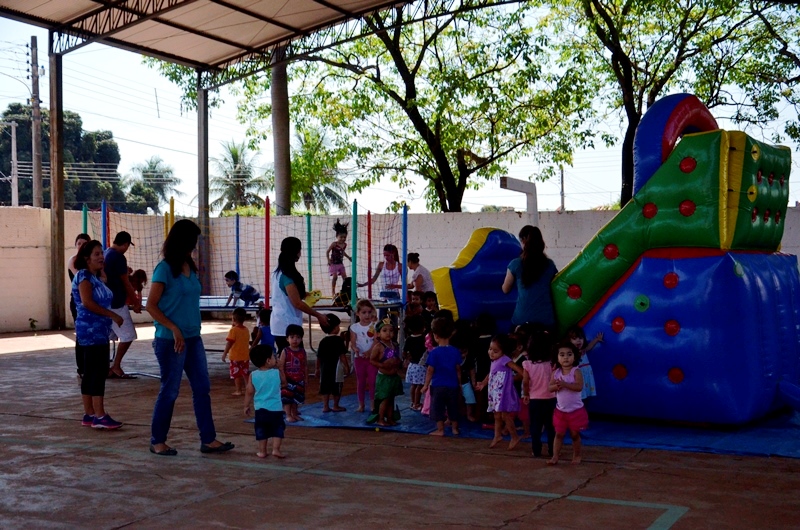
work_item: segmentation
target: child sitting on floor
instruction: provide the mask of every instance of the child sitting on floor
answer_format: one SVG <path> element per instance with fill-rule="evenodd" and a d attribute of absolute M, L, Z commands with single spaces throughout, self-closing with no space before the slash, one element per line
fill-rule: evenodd
<path fill-rule="evenodd" d="M 277 368 L 277 361 L 271 347 L 264 345 L 257 345 L 250 352 L 250 358 L 257 369 L 250 375 L 246 389 L 245 406 L 245 415 L 249 417 L 252 407 L 255 411 L 255 422 L 254 427 L 258 448 L 256 455 L 260 458 L 265 458 L 267 454 L 268 439 L 272 439 L 272 455 L 281 459 L 286 457 L 280 451 L 285 429 L 284 414 L 281 401 L 281 388 L 283 384 L 282 374 Z"/>
<path fill-rule="evenodd" d="M 249 367 L 249 332 L 244 322 L 247 318 L 247 312 L 242 308 L 235 308 L 231 314 L 232 326 L 226 339 L 226 344 L 222 356 L 222 361 L 225 362 L 230 358 L 230 378 L 234 380 L 235 386 L 235 392 L 232 393 L 233 396 L 240 396 L 244 395 L 246 380 L 250 372 Z"/>
<path fill-rule="evenodd" d="M 340 335 L 340 318 L 334 314 L 330 313 L 326 315 L 328 321 L 327 325 L 321 327 L 326 336 L 321 340 L 318 347 L 317 356 L 316 374 L 319 378 L 319 393 L 323 399 L 323 412 L 341 412 L 347 409 L 339 405 L 342 388 L 342 384 L 337 382 L 338 366 L 342 366 L 343 373 L 349 372 L 349 365 L 347 357 L 347 350 L 343 339 Z M 333 395 L 333 408 L 330 407 L 330 399 Z"/>

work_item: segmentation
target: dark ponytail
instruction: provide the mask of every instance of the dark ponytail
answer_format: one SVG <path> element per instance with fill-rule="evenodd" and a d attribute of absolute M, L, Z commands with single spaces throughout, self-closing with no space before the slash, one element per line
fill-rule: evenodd
<path fill-rule="evenodd" d="M 549 260 L 544 252 L 545 246 L 542 234 L 539 228 L 531 225 L 526 225 L 519 231 L 519 238 L 523 242 L 522 261 L 522 282 L 525 287 L 529 286 L 540 278 L 547 267 Z"/>
<path fill-rule="evenodd" d="M 296 264 L 297 257 L 301 249 L 301 241 L 295 237 L 287 237 L 282 240 L 278 261 L 278 265 L 274 272 L 280 272 L 290 278 L 294 283 L 302 300 L 307 296 L 304 279 L 297 269 Z"/>

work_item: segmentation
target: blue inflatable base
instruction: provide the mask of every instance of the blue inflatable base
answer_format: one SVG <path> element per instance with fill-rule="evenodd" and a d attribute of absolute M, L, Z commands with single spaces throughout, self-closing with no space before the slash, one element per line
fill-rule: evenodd
<path fill-rule="evenodd" d="M 665 450 L 750 456 L 777 456 L 793 458 L 800 458 L 800 412 L 782 412 L 743 426 L 719 429 L 683 426 L 659 422 L 620 421 L 606 418 L 598 419 L 590 413 L 590 428 L 583 433 L 584 445 L 595 446 Z M 356 413 L 357 399 L 355 395 L 342 396 L 340 404 L 349 410 L 338 413 L 323 413 L 321 403 L 303 405 L 300 410 L 305 421 L 289 425 L 293 427 L 375 430 L 376 425 L 365 423 L 369 413 Z M 380 427 L 380 431 L 387 431 L 426 435 L 435 430 L 435 424 L 428 417 L 410 409 L 409 389 L 406 384 L 406 394 L 396 400 L 402 416 L 399 425 L 395 427 Z M 493 431 L 475 423 L 462 422 L 460 426 L 460 437 L 489 440 L 493 437 Z M 530 440 L 526 438 L 517 450 L 529 452 Z M 445 434 L 452 436 L 448 428 Z"/>

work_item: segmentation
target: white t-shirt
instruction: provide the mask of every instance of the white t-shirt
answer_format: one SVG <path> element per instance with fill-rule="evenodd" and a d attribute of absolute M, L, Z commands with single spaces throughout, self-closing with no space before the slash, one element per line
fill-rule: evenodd
<path fill-rule="evenodd" d="M 351 332 L 355 334 L 356 340 L 355 345 L 358 350 L 358 357 L 365 358 L 366 356 L 366 352 L 372 347 L 376 333 L 374 323 L 371 322 L 367 325 L 363 325 L 359 323 L 352 324 L 350 327 Z"/>
<path fill-rule="evenodd" d="M 419 264 L 416 269 L 412 271 L 411 280 L 410 284 L 414 285 L 417 277 L 422 277 L 422 283 L 420 291 L 425 292 L 431 291 L 435 291 L 434 285 L 430 271 L 423 266 Z"/>
<path fill-rule="evenodd" d="M 399 294 L 400 290 L 397 288 L 389 288 L 388 285 L 398 285 L 402 283 L 401 266 L 400 262 L 396 262 L 394 269 L 387 269 L 385 262 L 382 271 L 382 291 L 392 291 Z"/>

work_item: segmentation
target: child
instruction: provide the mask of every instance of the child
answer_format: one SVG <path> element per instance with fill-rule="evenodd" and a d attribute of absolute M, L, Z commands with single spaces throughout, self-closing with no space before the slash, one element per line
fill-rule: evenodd
<path fill-rule="evenodd" d="M 512 359 L 517 366 L 522 368 L 524 361 L 528 360 L 528 345 L 533 324 L 524 324 L 518 326 L 514 329 L 514 333 L 510 335 L 516 342 L 516 347 Z M 530 436 L 530 420 L 526 406 L 520 406 L 517 416 L 523 427 L 523 438 Z M 515 391 L 518 396 L 522 396 L 522 386 L 523 378 L 522 374 L 514 373 L 514 383 Z"/>
<path fill-rule="evenodd" d="M 233 300 L 233 304 L 235 307 L 237 302 L 240 298 L 243 302 L 245 307 L 247 307 L 252 303 L 257 303 L 261 296 L 259 292 L 253 287 L 239 281 L 239 275 L 234 271 L 228 271 L 224 276 L 226 285 L 231 288 L 231 292 L 225 304 L 226 308 Z"/>
<path fill-rule="evenodd" d="M 289 324 L 286 330 L 286 337 L 289 343 L 280 354 L 278 361 L 278 366 L 286 383 L 281 392 L 281 399 L 286 416 L 286 421 L 293 423 L 302 420 L 298 413 L 298 405 L 305 402 L 305 390 L 307 382 L 307 355 L 302 345 L 304 333 L 302 326 L 295 324 Z"/>
<path fill-rule="evenodd" d="M 467 416 L 467 420 L 474 423 L 476 419 L 475 411 L 476 401 L 474 390 L 476 383 L 474 358 L 469 349 L 470 339 L 470 335 L 468 329 L 458 329 L 450 340 L 450 344 L 459 350 L 462 356 L 462 360 L 460 368 L 461 393 Z"/>
<path fill-rule="evenodd" d="M 332 298 L 336 298 L 336 287 L 337 279 L 340 275 L 344 281 L 347 277 L 346 270 L 343 263 L 344 257 L 352 261 L 345 251 L 347 245 L 346 240 L 348 233 L 348 223 L 343 224 L 337 219 L 333 226 L 335 233 L 336 240 L 330 245 L 327 251 L 327 258 L 329 274 L 331 276 L 332 294 Z"/>
<path fill-rule="evenodd" d="M 347 409 L 339 405 L 342 388 L 342 384 L 336 382 L 339 366 L 341 365 L 343 374 L 349 372 L 349 364 L 347 358 L 347 351 L 344 341 L 340 335 L 340 318 L 334 314 L 330 313 L 326 315 L 328 322 L 326 326 L 321 327 L 326 336 L 320 342 L 318 347 L 316 372 L 319 378 L 320 394 L 323 398 L 323 412 L 341 412 Z M 333 409 L 329 405 L 331 396 L 333 396 Z"/>
<path fill-rule="evenodd" d="M 252 347 L 259 345 L 265 345 L 274 349 L 275 345 L 275 339 L 271 332 L 270 321 L 272 310 L 270 309 L 261 309 L 258 314 L 258 322 L 256 327 L 255 327 L 252 339 Z"/>
<path fill-rule="evenodd" d="M 226 339 L 226 344 L 222 356 L 222 361 L 225 362 L 230 358 L 230 378 L 234 380 L 235 386 L 235 392 L 232 393 L 233 396 L 240 396 L 244 395 L 246 380 L 250 372 L 249 365 L 249 331 L 243 322 L 247 319 L 247 312 L 242 308 L 235 308 L 231 314 L 232 326 Z"/>
<path fill-rule="evenodd" d="M 437 342 L 431 328 L 432 320 L 427 325 L 429 331 L 425 339 L 426 352 L 419 363 L 423 366 L 427 366 L 427 358 L 430 352 L 438 346 Z M 423 402 L 421 412 L 422 415 L 430 415 L 431 398 L 429 389 L 427 392 L 421 392 Z M 455 329 L 453 313 L 449 310 L 440 310 L 435 313 L 434 318 L 444 318 L 448 320 L 454 325 L 453 329 Z"/>
<path fill-rule="evenodd" d="M 515 364 L 508 355 L 513 353 L 514 343 L 507 335 L 500 334 L 492 338 L 488 352 L 489 356 L 492 361 L 490 373 L 484 380 L 478 383 L 477 387 L 479 391 L 488 386 L 488 411 L 494 413 L 494 437 L 489 447 L 494 448 L 502 439 L 503 428 L 507 430 L 510 435 L 511 439 L 508 449 L 513 450 L 521 440 L 514 425 L 514 414 L 519 408 L 519 399 L 513 384 L 513 373 L 522 373 L 522 369 Z"/>
<path fill-rule="evenodd" d="M 421 291 L 411 291 L 409 298 L 409 304 L 411 304 L 415 303 L 420 304 L 421 308 L 423 304 L 423 298 L 425 293 Z"/>
<path fill-rule="evenodd" d="M 433 319 L 435 318 L 436 314 L 439 309 L 438 304 L 438 300 L 435 292 L 429 291 L 425 293 L 423 299 L 424 305 L 423 314 L 426 319 L 429 330 Z"/>
<path fill-rule="evenodd" d="M 577 348 L 580 353 L 580 363 L 578 366 L 583 376 L 584 386 L 581 392 L 581 399 L 583 400 L 596 395 L 595 381 L 587 353 L 593 349 L 599 342 L 603 342 L 604 337 L 602 332 L 598 332 L 594 339 L 587 344 L 584 330 L 580 326 L 574 325 L 567 330 L 566 335 L 570 342 Z"/>
<path fill-rule="evenodd" d="M 281 402 L 281 388 L 284 383 L 281 372 L 277 368 L 277 362 L 272 348 L 265 345 L 256 345 L 250 352 L 250 358 L 257 369 L 251 374 L 246 388 L 245 405 L 245 415 L 249 417 L 252 403 L 255 413 L 255 434 L 258 445 L 258 451 L 256 455 L 260 458 L 266 458 L 268 440 L 272 438 L 272 455 L 281 459 L 286 458 L 280 451 L 285 428 L 284 413 Z"/>
<path fill-rule="evenodd" d="M 411 384 L 411 409 L 415 411 L 419 411 L 423 408 L 420 402 L 421 388 L 425 380 L 426 368 L 420 364 L 423 355 L 426 351 L 424 332 L 424 323 L 421 314 L 405 318 L 405 323 L 407 335 L 403 350 L 403 356 L 407 363 L 406 370 L 406 383 Z"/>
<path fill-rule="evenodd" d="M 491 360 L 488 353 L 492 338 L 496 330 L 496 324 L 494 319 L 490 314 L 483 313 L 478 316 L 474 322 L 475 333 L 478 339 L 470 344 L 475 361 L 476 381 L 482 381 L 489 375 L 491 368 Z M 488 389 L 481 390 L 476 387 L 476 390 L 479 390 L 476 396 L 478 416 L 485 428 L 493 429 L 494 419 L 488 411 Z"/>
<path fill-rule="evenodd" d="M 553 425 L 553 416 L 556 404 L 555 394 L 549 390 L 549 385 L 552 378 L 553 369 L 552 360 L 552 349 L 549 332 L 544 329 L 532 332 L 528 348 L 528 359 L 521 364 L 524 371 L 522 395 L 523 404 L 527 405 L 532 437 L 532 455 L 539 458 L 542 453 L 541 433 L 544 428 L 546 434 L 548 446 L 548 456 L 553 457 L 555 431 Z"/>
<path fill-rule="evenodd" d="M 359 404 L 358 412 L 364 412 L 365 408 L 367 388 L 368 387 L 374 401 L 375 385 L 378 369 L 370 363 L 368 351 L 373 347 L 375 333 L 374 321 L 378 312 L 370 300 L 362 299 L 357 302 L 355 313 L 358 322 L 350 325 L 350 347 L 352 351 L 357 380 L 357 396 Z"/>
<path fill-rule="evenodd" d="M 146 272 L 140 268 L 132 272 L 129 266 L 129 280 L 135 293 L 135 298 L 129 298 L 126 303 L 133 306 L 142 304 L 142 292 L 148 280 Z"/>
<path fill-rule="evenodd" d="M 548 460 L 548 464 L 554 465 L 558 463 L 560 451 L 567 429 L 572 437 L 573 450 L 572 464 L 579 464 L 581 460 L 581 441 L 580 432 L 588 428 L 588 415 L 581 399 L 581 392 L 584 386 L 582 374 L 577 366 L 580 362 L 580 352 L 571 341 L 563 341 L 555 346 L 555 363 L 558 365 L 554 371 L 548 389 L 556 393 L 557 403 L 553 418 L 555 433 L 553 456 Z"/>
<path fill-rule="evenodd" d="M 430 418 L 436 422 L 437 429 L 430 435 L 439 436 L 444 436 L 444 429 L 445 419 L 449 418 L 453 435 L 459 435 L 458 424 L 461 387 L 461 370 L 462 356 L 460 351 L 455 347 L 450 345 L 450 338 L 454 331 L 454 322 L 450 319 L 441 317 L 433 320 L 432 325 L 432 330 L 438 346 L 429 352 L 427 363 L 427 370 L 425 383 L 422 389 L 423 394 L 430 390 L 431 401 L 430 410 Z"/>
<path fill-rule="evenodd" d="M 373 414 L 368 418 L 367 423 L 377 420 L 377 424 L 383 426 L 393 426 L 397 424 L 394 414 L 394 406 L 395 396 L 404 395 L 402 380 L 398 374 L 401 364 L 400 354 L 397 347 L 393 342 L 394 326 L 390 318 L 385 318 L 376 325 L 377 336 L 370 352 L 370 363 L 378 369 L 375 386 L 373 411 L 377 409 L 377 417 Z"/>

